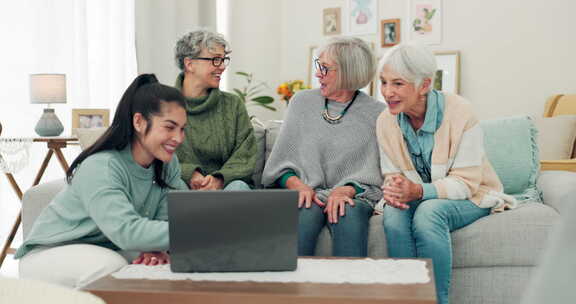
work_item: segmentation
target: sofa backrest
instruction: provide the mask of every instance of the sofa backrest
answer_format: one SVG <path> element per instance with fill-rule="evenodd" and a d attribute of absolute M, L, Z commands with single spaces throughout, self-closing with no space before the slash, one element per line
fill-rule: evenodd
<path fill-rule="evenodd" d="M 487 155 L 504 186 L 506 193 L 525 197 L 527 189 L 531 200 L 534 196 L 536 189 L 536 179 L 539 172 L 538 155 L 538 149 L 536 139 L 537 132 L 531 119 L 525 116 L 521 116 L 481 121 L 480 125 L 483 129 L 485 137 L 485 147 Z M 254 176 L 261 178 L 262 171 L 258 172 L 259 168 L 263 168 L 265 161 L 269 156 L 283 122 L 276 120 L 267 122 L 265 132 L 265 149 L 263 153 L 259 151 L 259 164 L 261 164 Z M 262 136 L 261 132 L 256 132 L 258 142 L 261 143 L 262 138 L 258 138 L 258 136 Z M 259 178 L 257 184 L 261 187 Z"/>

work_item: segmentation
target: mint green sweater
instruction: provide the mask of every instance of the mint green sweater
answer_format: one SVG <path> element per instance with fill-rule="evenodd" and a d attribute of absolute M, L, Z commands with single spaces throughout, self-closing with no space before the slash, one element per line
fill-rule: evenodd
<path fill-rule="evenodd" d="M 21 258 L 37 245 L 55 246 L 78 243 L 93 244 L 116 250 L 151 251 L 168 250 L 169 244 L 168 223 L 166 194 L 169 189 L 163 189 L 156 184 L 153 179 L 154 174 L 153 167 L 143 168 L 135 162 L 129 145 L 123 151 L 111 150 L 99 152 L 86 158 L 77 169 L 71 183 L 65 187 L 41 213 L 35 222 L 29 234 L 15 254 L 15 258 Z M 170 163 L 164 165 L 165 181 L 175 189 L 189 189 L 180 178 L 180 170 L 177 157 L 173 157 Z"/>
<path fill-rule="evenodd" d="M 211 89 L 208 96 L 197 98 L 188 98 L 186 102 L 186 108 L 188 116 L 188 120 L 185 128 L 186 138 L 182 145 L 177 149 L 177 154 L 180 161 L 182 173 L 182 179 L 188 183 L 194 171 L 198 170 L 205 175 L 209 174 L 223 177 L 224 186 L 234 180 L 241 180 L 251 184 L 257 157 L 257 148 L 252 125 L 244 104 L 237 96 L 217 89 Z M 176 81 L 176 88 L 182 89 L 183 74 L 180 74 Z"/>

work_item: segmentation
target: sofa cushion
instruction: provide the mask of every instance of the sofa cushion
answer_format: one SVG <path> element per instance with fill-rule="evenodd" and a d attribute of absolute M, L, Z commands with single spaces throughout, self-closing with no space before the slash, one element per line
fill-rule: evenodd
<path fill-rule="evenodd" d="M 480 219 L 472 224 L 452 233 L 453 259 L 453 267 L 513 266 L 525 266 L 536 265 L 539 257 L 544 250 L 550 229 L 560 219 L 560 215 L 551 207 L 543 204 L 533 202 L 520 205 L 515 209 L 490 215 Z"/>
<path fill-rule="evenodd" d="M 265 163 L 264 154 L 265 156 L 266 142 L 266 130 L 263 124 L 256 120 L 252 120 L 252 124 L 254 131 L 254 135 L 256 140 L 257 150 L 257 159 L 255 169 L 252 177 L 254 184 L 256 188 L 261 188 L 261 178 Z"/>
<path fill-rule="evenodd" d="M 538 145 L 540 153 L 540 159 L 545 160 L 558 160 L 571 158 L 574 152 L 574 146 L 576 143 L 576 115 L 560 115 L 562 116 L 546 117 L 539 117 L 534 119 L 534 122 L 538 130 Z"/>
<path fill-rule="evenodd" d="M 536 140 L 537 130 L 529 117 L 525 116 L 511 117 L 481 121 L 480 124 L 484 133 L 484 144 L 487 156 L 504 186 L 504 192 L 514 196 L 521 202 L 526 201 L 532 201 L 541 202 L 539 193 L 536 187 L 536 180 L 540 169 L 539 160 L 539 153 Z"/>
<path fill-rule="evenodd" d="M 266 152 L 265 156 L 266 160 L 267 160 L 272 150 L 274 144 L 277 138 L 281 128 L 283 121 L 281 120 L 270 120 L 267 125 L 266 136 Z"/>

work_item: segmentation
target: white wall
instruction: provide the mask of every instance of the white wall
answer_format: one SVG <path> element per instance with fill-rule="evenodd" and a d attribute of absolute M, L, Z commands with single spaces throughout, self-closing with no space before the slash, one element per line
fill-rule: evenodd
<path fill-rule="evenodd" d="M 284 68 L 283 54 L 285 49 L 283 45 L 285 41 L 282 36 L 282 22 L 286 17 L 282 12 L 283 1 L 258 0 L 242 1 L 229 1 L 229 10 L 231 18 L 229 22 L 229 41 L 231 45 L 231 63 L 227 70 L 229 82 L 228 89 L 235 88 L 242 88 L 245 84 L 243 79 L 234 73 L 240 71 L 253 73 L 255 78 L 267 82 L 268 88 L 261 93 L 274 97 L 277 101 L 272 105 L 278 109 L 276 113 L 257 106 L 249 106 L 248 110 L 250 114 L 265 120 L 272 119 L 281 119 L 286 104 L 282 103 L 276 94 L 276 88 L 283 79 L 280 74 Z"/>
<path fill-rule="evenodd" d="M 516 0 L 498 1 L 494 0 L 472 1 L 444 0 L 443 40 L 440 45 L 432 46 L 432 50 L 459 50 L 461 54 L 461 94 L 475 103 L 479 118 L 488 118 L 522 114 L 541 116 L 546 98 L 555 93 L 576 93 L 575 77 L 576 63 L 573 56 L 576 52 L 576 42 L 570 21 L 576 9 L 576 1 L 530 1 Z M 281 32 L 283 53 L 281 79 L 306 78 L 308 47 L 325 39 L 321 32 L 322 9 L 329 7 L 342 7 L 345 16 L 346 0 L 326 0 L 320 1 L 298 0 L 284 0 L 280 11 L 284 17 Z M 402 19 L 402 40 L 408 37 L 408 0 L 379 0 L 380 19 L 398 18 Z M 379 45 L 378 35 L 360 36 Z M 251 18 L 266 13 L 255 9 Z"/>
<path fill-rule="evenodd" d="M 200 14 L 201 9 L 205 7 L 205 4 L 200 5 L 198 0 L 140 0 L 135 1 L 136 11 L 136 39 L 138 66 L 138 73 L 155 73 L 161 83 L 173 85 L 179 70 L 175 64 L 174 59 L 174 47 L 177 40 L 186 33 L 202 24 L 201 22 L 211 22 L 212 18 L 210 18 L 208 13 Z"/>
<path fill-rule="evenodd" d="M 494 0 L 476 1 L 443 0 L 443 36 L 441 45 L 430 46 L 434 50 L 459 50 L 461 54 L 461 94 L 473 102 L 480 118 L 488 118 L 524 114 L 540 116 L 547 97 L 557 93 L 576 93 L 575 79 L 576 61 L 572 59 L 576 51 L 576 43 L 569 21 L 576 10 L 576 2 L 556 0 L 535 2 L 519 0 L 498 1 Z M 242 79 L 233 73 L 240 71 L 253 72 L 256 78 L 268 82 L 269 88 L 265 93 L 277 99 L 275 105 L 280 112 L 273 112 L 257 107 L 249 107 L 249 112 L 263 120 L 282 118 L 285 107 L 275 92 L 275 88 L 283 81 L 295 79 L 307 80 L 309 46 L 321 44 L 326 38 L 321 32 L 322 10 L 329 7 L 341 7 L 344 17 L 347 11 L 347 0 L 261 0 L 239 1 L 227 0 L 230 6 L 229 37 L 233 49 L 231 66 L 227 70 L 229 81 L 228 90 L 243 86 Z M 159 75 L 161 81 L 171 84 L 177 72 L 172 59 L 172 48 L 177 38 L 197 24 L 216 22 L 205 16 L 215 16 L 198 11 L 216 11 L 212 0 L 172 0 L 168 1 L 138 0 L 137 5 L 137 29 L 139 72 L 153 71 Z M 402 40 L 408 40 L 408 0 L 379 0 L 379 19 L 398 18 L 402 19 Z M 381 48 L 378 34 L 359 36 L 375 43 L 378 54 L 387 51 Z M 343 18 L 343 30 L 347 28 Z"/>

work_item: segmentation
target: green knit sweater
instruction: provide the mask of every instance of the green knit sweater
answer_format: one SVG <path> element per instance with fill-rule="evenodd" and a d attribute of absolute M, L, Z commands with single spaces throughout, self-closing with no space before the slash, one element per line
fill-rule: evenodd
<path fill-rule="evenodd" d="M 194 171 L 198 170 L 205 175 L 222 176 L 225 185 L 234 180 L 242 180 L 252 185 L 252 175 L 255 168 L 257 156 L 257 148 L 253 128 L 244 104 L 237 96 L 217 89 L 211 89 L 208 96 L 197 98 L 187 98 L 186 107 L 188 120 L 185 129 L 186 138 L 181 146 L 176 151 L 181 165 L 182 179 L 188 183 Z M 183 74 L 180 74 L 176 81 L 176 88 L 182 89 Z"/>

